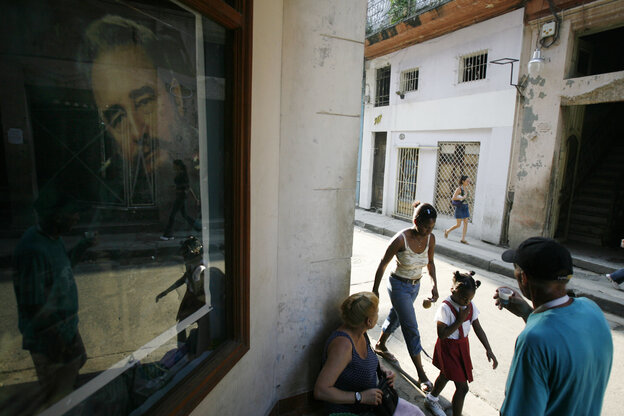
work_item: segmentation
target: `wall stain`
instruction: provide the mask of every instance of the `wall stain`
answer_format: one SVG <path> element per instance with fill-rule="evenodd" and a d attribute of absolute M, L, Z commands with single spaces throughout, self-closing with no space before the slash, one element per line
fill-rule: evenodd
<path fill-rule="evenodd" d="M 517 176 L 518 180 L 521 181 L 524 177 L 528 176 L 528 172 L 525 170 L 519 170 Z"/>
<path fill-rule="evenodd" d="M 530 133 L 535 133 L 536 129 L 535 127 L 535 123 L 538 119 L 538 117 L 533 111 L 531 106 L 526 106 L 523 113 L 522 130 L 523 135 L 526 135 Z M 521 142 L 521 157 L 523 152 L 526 148 L 526 144 L 523 150 Z"/>
<path fill-rule="evenodd" d="M 319 56 L 319 58 L 318 62 L 319 66 L 323 67 L 326 59 L 330 56 L 331 48 L 326 46 L 324 47 L 317 48 L 317 52 Z"/>
<path fill-rule="evenodd" d="M 530 166 L 533 168 L 539 168 L 543 167 L 543 164 L 541 160 L 537 160 L 537 161 L 531 164 Z"/>
<path fill-rule="evenodd" d="M 544 92 L 540 92 L 538 98 L 542 99 L 547 96 L 546 95 Z"/>
<path fill-rule="evenodd" d="M 528 80 L 528 82 L 534 85 L 538 85 L 543 86 L 545 82 L 545 79 L 542 77 L 538 75 L 537 77 L 533 78 L 534 77 L 529 77 Z"/>

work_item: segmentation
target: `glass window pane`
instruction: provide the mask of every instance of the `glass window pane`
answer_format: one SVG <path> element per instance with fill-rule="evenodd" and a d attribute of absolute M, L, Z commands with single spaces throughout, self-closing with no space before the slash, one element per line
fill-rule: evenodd
<path fill-rule="evenodd" d="M 4 24 L 0 29 L 0 117 L 7 139 L 2 142 L 0 185 L 4 195 L 0 204 L 6 231 L 2 251 L 2 318 L 0 389 L 0 406 L 5 414 L 94 414 L 141 415 L 209 357 L 231 332 L 226 325 L 225 190 L 226 36 L 226 29 L 175 2 L 159 1 L 114 2 L 90 0 L 45 1 L 30 0 L 3 6 Z"/>

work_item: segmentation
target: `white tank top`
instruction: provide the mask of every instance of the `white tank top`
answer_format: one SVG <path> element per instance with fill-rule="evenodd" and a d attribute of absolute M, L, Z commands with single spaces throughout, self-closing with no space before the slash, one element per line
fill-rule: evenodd
<path fill-rule="evenodd" d="M 431 238 L 431 234 L 427 240 L 426 247 L 422 253 L 415 253 L 409 246 L 405 234 L 402 233 L 405 249 L 404 251 L 399 251 L 396 255 L 396 266 L 393 273 L 403 278 L 417 280 L 422 277 L 422 268 L 428 264 L 428 246 Z"/>

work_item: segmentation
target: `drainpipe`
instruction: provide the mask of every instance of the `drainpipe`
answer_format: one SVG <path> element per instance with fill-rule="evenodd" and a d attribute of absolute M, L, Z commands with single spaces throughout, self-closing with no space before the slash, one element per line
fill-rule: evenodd
<path fill-rule="evenodd" d="M 357 160 L 356 183 L 356 202 L 356 207 L 359 207 L 360 193 L 361 171 L 362 144 L 363 140 L 363 126 L 364 118 L 365 96 L 366 91 L 365 87 L 366 75 L 365 65 L 365 61 L 363 61 L 363 74 L 362 79 L 361 102 L 360 127 L 359 134 L 358 156 Z"/>

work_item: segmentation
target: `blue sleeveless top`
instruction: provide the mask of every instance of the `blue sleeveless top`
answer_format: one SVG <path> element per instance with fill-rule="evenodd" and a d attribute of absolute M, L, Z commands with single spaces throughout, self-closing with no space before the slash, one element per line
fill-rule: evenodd
<path fill-rule="evenodd" d="M 352 357 L 351 361 L 339 376 L 334 385 L 338 389 L 346 391 L 361 392 L 368 389 L 376 387 L 378 383 L 376 371 L 378 364 L 378 359 L 371 347 L 368 337 L 366 337 L 367 353 L 367 357 L 364 359 L 360 357 L 350 336 L 343 331 L 335 330 L 329 337 L 325 344 L 322 359 L 322 364 L 324 364 L 327 358 L 327 350 L 328 346 L 332 340 L 339 336 L 343 336 L 349 339 L 352 345 Z M 326 409 L 329 414 L 343 412 L 362 413 L 373 410 L 373 406 L 360 404 L 336 404 L 326 402 Z"/>

